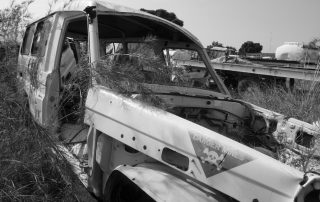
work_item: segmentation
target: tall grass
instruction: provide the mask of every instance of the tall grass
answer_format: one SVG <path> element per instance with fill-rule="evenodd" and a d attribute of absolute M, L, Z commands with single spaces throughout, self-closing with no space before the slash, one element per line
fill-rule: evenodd
<path fill-rule="evenodd" d="M 17 47 L 12 44 L 7 44 L 6 50 L 11 50 L 11 52 L 6 52 L 6 56 L 0 65 L 0 201 L 90 201 L 85 199 L 83 200 L 79 199 L 78 194 L 80 192 L 75 184 L 76 178 L 72 174 L 67 163 L 55 148 L 54 140 L 49 136 L 47 131 L 40 127 L 33 121 L 26 104 L 26 97 L 23 97 L 19 91 L 22 88 L 17 88 L 16 83 Z M 58 156 L 52 153 L 53 149 Z"/>
<path fill-rule="evenodd" d="M 246 91 L 240 98 L 244 100 L 267 109 L 280 113 L 288 117 L 292 117 L 301 120 L 311 123 L 318 120 L 320 117 L 320 97 L 318 89 L 309 90 L 297 89 L 293 91 L 288 91 L 280 86 L 270 86 L 262 90 L 257 87 L 251 88 L 250 91 Z M 302 88 L 307 88 L 311 89 L 313 83 L 304 83 Z"/>
<path fill-rule="evenodd" d="M 236 95 L 239 98 L 256 105 L 282 114 L 289 118 L 294 118 L 313 124 L 317 124 L 320 130 L 319 122 L 320 114 L 320 94 L 319 83 L 317 82 L 296 81 L 296 86 L 293 91 L 289 91 L 280 86 L 272 85 L 262 89 L 258 87 L 253 87 L 249 90 L 245 92 L 240 96 Z M 320 166 L 318 158 L 314 155 L 319 152 L 319 148 L 318 148 L 320 137 L 316 137 L 315 142 L 316 145 L 314 150 L 310 152 L 303 152 L 297 155 L 289 148 L 285 148 L 279 151 L 279 160 L 304 172 L 313 171 L 320 172 Z"/>

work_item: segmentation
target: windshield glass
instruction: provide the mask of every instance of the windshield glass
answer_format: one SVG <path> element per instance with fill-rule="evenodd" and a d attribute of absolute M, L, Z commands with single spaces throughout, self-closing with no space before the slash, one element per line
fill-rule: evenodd
<path fill-rule="evenodd" d="M 193 50 L 181 49 L 163 49 L 162 45 L 156 40 L 147 40 L 143 42 L 130 42 L 118 43 L 102 42 L 101 53 L 101 61 L 98 70 L 100 75 L 104 77 L 108 77 L 104 84 L 109 87 L 115 88 L 119 88 L 121 84 L 125 83 L 133 85 L 138 83 L 143 84 L 156 84 L 170 86 L 174 86 L 194 88 L 209 90 L 213 90 L 219 92 L 218 88 L 216 84 L 205 67 L 194 66 L 186 65 L 185 61 L 196 59 L 201 62 L 197 52 Z"/>

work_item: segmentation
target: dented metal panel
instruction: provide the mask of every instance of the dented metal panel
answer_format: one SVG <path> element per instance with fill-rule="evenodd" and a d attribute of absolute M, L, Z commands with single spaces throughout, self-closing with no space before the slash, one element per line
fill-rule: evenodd
<path fill-rule="evenodd" d="M 280 201 L 292 201 L 299 187 L 299 182 L 304 177 L 302 173 L 246 146 L 196 124 L 154 107 L 143 105 L 137 101 L 112 92 L 104 87 L 99 86 L 89 90 L 86 106 L 86 117 L 85 122 L 90 125 L 93 124 L 96 129 L 153 158 L 170 166 L 171 165 L 163 161 L 161 154 L 164 148 L 168 147 L 188 157 L 190 162 L 188 170 L 184 171 L 172 165 L 172 167 L 182 173 L 191 177 L 241 201 L 247 201 L 257 198 L 261 201 L 279 200 Z M 230 187 L 238 187 L 231 190 Z"/>

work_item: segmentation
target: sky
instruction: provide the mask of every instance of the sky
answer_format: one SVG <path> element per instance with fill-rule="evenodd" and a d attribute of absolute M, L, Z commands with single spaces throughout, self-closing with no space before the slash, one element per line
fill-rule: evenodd
<path fill-rule="evenodd" d="M 245 41 L 252 41 L 263 45 L 263 52 L 274 52 L 276 48 L 286 42 L 302 42 L 307 43 L 315 38 L 320 38 L 320 27 L 319 23 L 320 15 L 320 0 L 107 0 L 110 2 L 133 8 L 157 9 L 161 8 L 176 14 L 178 18 L 184 21 L 184 27 L 190 31 L 202 42 L 205 47 L 213 41 L 217 41 L 221 43 L 225 46 L 232 46 L 238 49 Z M 53 0 L 36 0 L 30 6 L 30 11 L 35 18 L 44 15 L 49 9 L 48 2 Z M 11 0 L 1 0 L 0 9 L 8 7 Z"/>

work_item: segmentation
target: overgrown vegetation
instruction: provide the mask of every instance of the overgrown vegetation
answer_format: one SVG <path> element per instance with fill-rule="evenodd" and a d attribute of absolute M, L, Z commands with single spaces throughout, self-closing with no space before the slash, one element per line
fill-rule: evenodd
<path fill-rule="evenodd" d="M 28 9 L 29 5 L 35 0 L 25 0 L 19 3 L 18 3 L 14 0 L 12 0 L 9 7 L 0 11 L 0 35 L 3 41 L 8 42 L 16 42 L 20 40 L 18 39 L 21 39 L 24 32 L 25 27 L 31 18 L 29 11 L 28 13 Z"/>
<path fill-rule="evenodd" d="M 291 117 L 311 123 L 317 121 L 320 117 L 320 105 L 319 95 L 320 91 L 318 83 L 306 82 L 300 84 L 300 89 L 299 87 L 293 91 L 287 91 L 284 87 L 278 86 L 269 86 L 263 89 L 256 87 L 250 89 L 250 91 L 246 91 L 240 98 L 264 108 L 283 114 L 288 117 Z"/>
<path fill-rule="evenodd" d="M 320 117 L 320 99 L 319 95 L 320 91 L 318 82 L 301 82 L 301 80 L 293 91 L 289 91 L 280 86 L 272 85 L 263 89 L 256 87 L 254 87 L 242 94 L 239 98 L 259 106 L 282 114 L 289 118 L 295 118 L 316 125 L 320 129 L 319 119 Z M 296 154 L 289 148 L 284 148 L 278 152 L 279 159 L 283 162 L 300 170 L 305 172 L 310 171 L 320 171 L 319 159 L 315 155 L 317 152 L 319 155 L 319 150 L 318 146 L 315 146 L 315 150 L 307 152 L 302 151 L 302 153 Z M 317 136 L 314 144 L 319 145 L 320 137 Z"/>
<path fill-rule="evenodd" d="M 9 9 L 0 10 L 0 36 L 1 41 L 0 74 L 0 157 L 0 201 L 79 201 L 80 196 L 83 202 L 92 200 L 85 195 L 79 183 L 75 183 L 77 179 L 72 173 L 69 166 L 55 146 L 54 141 L 49 135 L 48 131 L 41 128 L 32 120 L 28 109 L 26 97 L 21 96 L 21 87 L 17 87 L 16 75 L 17 59 L 19 47 L 18 45 L 26 24 L 30 18 L 27 9 L 32 0 L 28 0 L 18 4 L 13 0 Z"/>
<path fill-rule="evenodd" d="M 80 201 L 76 196 L 83 195 L 74 182 L 77 179 L 72 174 L 67 163 L 56 148 L 52 138 L 48 136 L 48 132 L 38 126 L 32 119 L 26 104 L 26 98 L 21 95 L 16 85 L 16 78 L 17 52 L 11 52 L 0 65 L 0 146 L 1 150 L 0 155 L 0 201 Z"/>

